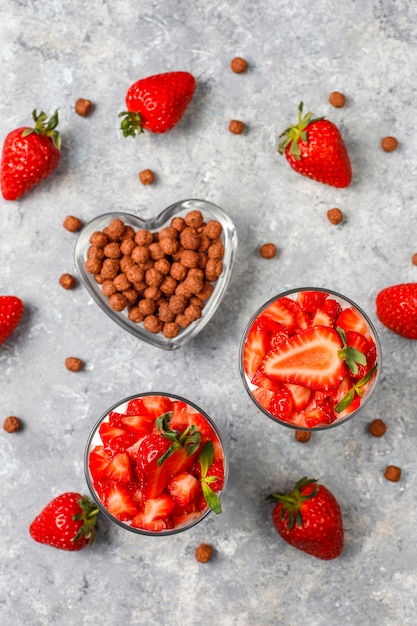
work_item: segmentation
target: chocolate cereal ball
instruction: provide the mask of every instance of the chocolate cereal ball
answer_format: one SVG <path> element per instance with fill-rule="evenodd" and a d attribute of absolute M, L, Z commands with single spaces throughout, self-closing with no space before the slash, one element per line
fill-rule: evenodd
<path fill-rule="evenodd" d="M 147 246 L 153 242 L 153 236 L 151 232 L 151 231 L 145 229 L 141 229 L 136 232 L 134 239 L 137 245 L 142 246 Z"/>
<path fill-rule="evenodd" d="M 198 210 L 194 210 L 190 212 L 184 217 L 184 219 L 186 226 L 197 229 L 198 228 L 203 225 L 204 221 L 202 213 Z"/>
<path fill-rule="evenodd" d="M 165 337 L 168 338 L 172 338 L 176 337 L 179 333 L 181 329 L 179 325 L 174 321 L 170 322 L 165 322 L 163 326 L 162 332 Z"/>
<path fill-rule="evenodd" d="M 144 328 L 149 332 L 156 334 L 162 331 L 163 326 L 163 322 L 155 315 L 148 315 L 144 318 L 143 322 Z"/>

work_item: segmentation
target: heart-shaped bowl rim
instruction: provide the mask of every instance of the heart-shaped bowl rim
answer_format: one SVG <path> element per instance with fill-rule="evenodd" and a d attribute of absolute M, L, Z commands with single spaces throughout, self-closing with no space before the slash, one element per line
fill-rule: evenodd
<path fill-rule="evenodd" d="M 131 213 L 123 212 L 110 212 L 102 214 L 94 218 L 83 227 L 78 236 L 75 247 L 74 256 L 76 268 L 82 282 L 94 300 L 105 313 L 115 322 L 125 330 L 149 344 L 165 350 L 173 350 L 183 346 L 196 337 L 199 332 L 207 325 L 217 309 L 224 295 L 230 279 L 235 259 L 238 241 L 236 229 L 230 217 L 218 206 L 208 201 L 199 199 L 187 199 L 176 202 L 165 209 L 155 218 L 144 219 Z M 194 322 L 184 329 L 174 338 L 167 338 L 162 333 L 154 334 L 146 330 L 143 325 L 129 320 L 125 311 L 119 312 L 112 309 L 108 303 L 107 297 L 102 294 L 101 287 L 96 281 L 93 275 L 86 271 L 85 266 L 91 235 L 96 231 L 102 231 L 114 218 L 119 218 L 127 225 L 154 231 L 164 226 L 175 216 L 180 217 L 194 210 L 200 210 L 205 220 L 217 220 L 223 228 L 222 237 L 224 246 L 223 269 L 222 273 L 214 284 L 214 291 L 208 299 L 203 309 L 201 318 Z"/>

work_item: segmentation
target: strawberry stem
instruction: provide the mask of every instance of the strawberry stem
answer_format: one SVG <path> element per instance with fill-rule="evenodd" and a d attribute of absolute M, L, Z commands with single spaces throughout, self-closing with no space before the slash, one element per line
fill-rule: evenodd
<path fill-rule="evenodd" d="M 214 448 L 211 441 L 207 441 L 205 445 L 204 445 L 200 454 L 199 460 L 201 468 L 201 478 L 200 480 L 204 498 L 207 504 L 216 514 L 220 514 L 222 510 L 219 498 L 209 485 L 209 483 L 213 483 L 219 477 L 215 476 L 206 476 L 213 462 L 214 454 Z"/>
<path fill-rule="evenodd" d="M 161 466 L 165 460 L 177 450 L 181 448 L 186 448 L 187 456 L 191 456 L 195 452 L 196 452 L 201 442 L 201 433 L 199 432 L 194 424 L 189 425 L 180 436 L 178 431 L 170 429 L 170 422 L 172 415 L 172 411 L 160 415 L 156 420 L 156 425 L 160 435 L 168 439 L 172 444 L 161 457 L 157 459 L 158 466 Z"/>
<path fill-rule="evenodd" d="M 366 366 L 367 362 L 366 356 L 361 352 L 351 346 L 347 345 L 346 333 L 339 325 L 336 329 L 340 336 L 343 344 L 343 348 L 338 351 L 338 356 L 345 361 L 346 365 L 351 371 L 355 376 L 358 372 L 358 364 Z"/>
<path fill-rule="evenodd" d="M 278 150 L 279 154 L 284 154 L 287 147 L 289 146 L 290 153 L 296 160 L 300 160 L 301 154 L 299 142 L 308 143 L 308 137 L 307 128 L 311 123 L 324 119 L 321 117 L 312 119 L 312 112 L 303 115 L 303 102 L 300 102 L 298 110 L 298 120 L 296 125 L 290 125 L 279 137 L 283 138 L 279 145 Z"/>
<path fill-rule="evenodd" d="M 122 112 L 117 116 L 122 118 L 120 129 L 122 130 L 124 136 L 126 137 L 130 136 L 134 137 L 144 132 L 142 126 L 142 122 L 140 113 L 136 112 Z"/>
<path fill-rule="evenodd" d="M 34 128 L 26 128 L 22 133 L 22 138 L 34 133 L 51 138 L 54 145 L 58 150 L 61 148 L 61 138 L 59 133 L 56 129 L 58 122 L 58 110 L 55 111 L 48 121 L 48 117 L 46 113 L 42 111 L 42 112 L 38 114 L 36 109 L 31 113 L 35 123 Z"/>
<path fill-rule="evenodd" d="M 72 519 L 75 521 L 82 521 L 83 523 L 76 534 L 72 541 L 74 543 L 83 537 L 88 540 L 88 545 L 93 545 L 96 539 L 98 530 L 97 517 L 99 510 L 95 503 L 93 503 L 91 499 L 86 496 L 82 496 L 77 502 L 82 510 L 81 513 L 73 515 Z"/>
<path fill-rule="evenodd" d="M 302 477 L 295 485 L 292 491 L 285 493 L 274 493 L 267 497 L 266 499 L 270 501 L 282 504 L 281 515 L 283 521 L 287 515 L 287 527 L 290 531 L 295 525 L 301 527 L 303 523 L 301 511 L 301 506 L 304 502 L 313 498 L 316 496 L 318 487 L 317 484 L 317 479 L 309 479 L 306 477 Z M 301 494 L 301 489 L 310 484 L 314 486 L 313 490 L 307 495 Z"/>

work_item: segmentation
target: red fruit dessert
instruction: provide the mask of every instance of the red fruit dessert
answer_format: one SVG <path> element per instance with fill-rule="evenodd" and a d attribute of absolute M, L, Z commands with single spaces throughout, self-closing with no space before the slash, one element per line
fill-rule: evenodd
<path fill-rule="evenodd" d="M 380 344 L 372 322 L 351 300 L 335 292 L 318 288 L 303 288 L 290 290 L 270 300 L 258 310 L 249 323 L 242 338 L 240 353 L 240 368 L 244 386 L 257 406 L 270 418 L 292 428 L 309 430 L 313 429 L 320 430 L 340 424 L 350 418 L 369 400 L 378 379 L 381 356 Z"/>
<path fill-rule="evenodd" d="M 85 469 L 87 481 L 93 497 L 104 514 L 120 525 L 136 533 L 165 535 L 180 532 L 196 524 L 212 510 L 221 513 L 220 495 L 225 485 L 227 469 L 224 447 L 219 430 L 212 420 L 194 404 L 178 396 L 155 392 L 136 395 L 121 401 L 108 410 L 96 424 L 87 442 L 85 458 Z"/>

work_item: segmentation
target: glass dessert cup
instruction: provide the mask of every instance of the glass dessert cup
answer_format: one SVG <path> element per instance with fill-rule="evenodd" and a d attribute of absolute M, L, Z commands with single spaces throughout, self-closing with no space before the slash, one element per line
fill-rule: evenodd
<path fill-rule="evenodd" d="M 102 513 L 119 526 L 137 534 L 159 536 L 173 535 L 191 528 L 204 519 L 213 510 L 217 513 L 221 512 L 220 497 L 227 481 L 228 464 L 225 446 L 221 433 L 212 419 L 194 403 L 179 396 L 162 392 L 149 392 L 128 397 L 116 403 L 101 416 L 90 433 L 86 446 L 84 460 L 86 480 L 93 498 Z"/>
<path fill-rule="evenodd" d="M 369 401 L 377 386 L 381 364 L 381 346 L 374 326 L 368 316 L 349 298 L 329 289 L 305 287 L 288 290 L 272 298 L 259 308 L 250 320 L 242 336 L 239 353 L 239 366 L 243 385 L 257 408 L 274 421 L 290 428 L 301 430 L 325 430 L 344 423 L 359 413 Z"/>
<path fill-rule="evenodd" d="M 146 220 L 124 212 L 113 212 L 99 215 L 84 226 L 78 237 L 75 248 L 75 263 L 80 279 L 98 306 L 116 323 L 139 339 L 162 349 L 173 350 L 183 346 L 193 339 L 208 323 L 220 304 L 229 283 L 237 249 L 237 234 L 233 222 L 221 208 L 210 202 L 197 199 L 190 199 L 177 202 L 166 209 L 155 218 Z M 209 289 L 213 291 L 208 295 L 202 296 L 204 304 L 198 318 L 194 313 L 193 320 L 188 325 L 182 324 L 178 334 L 167 336 L 161 331 L 154 328 L 152 331 L 146 329 L 142 320 L 133 321 L 130 310 L 137 303 L 129 304 L 119 311 L 111 306 L 109 297 L 103 294 L 100 273 L 86 270 L 86 263 L 89 256 L 91 244 L 89 239 L 97 232 L 102 232 L 114 219 L 119 219 L 128 227 L 136 232 L 143 229 L 155 233 L 170 225 L 175 218 L 183 218 L 193 211 L 200 211 L 206 224 L 216 222 L 221 225 L 221 241 L 225 251 L 221 259 L 222 270 L 219 276 L 214 279 L 204 281 L 205 286 L 210 282 Z M 168 255 L 165 260 L 173 261 L 173 257 Z M 128 273 L 120 270 L 121 278 Z M 127 288 L 136 287 L 137 282 Z M 178 278 L 178 283 L 184 281 Z M 168 290 L 165 294 L 168 300 Z"/>

